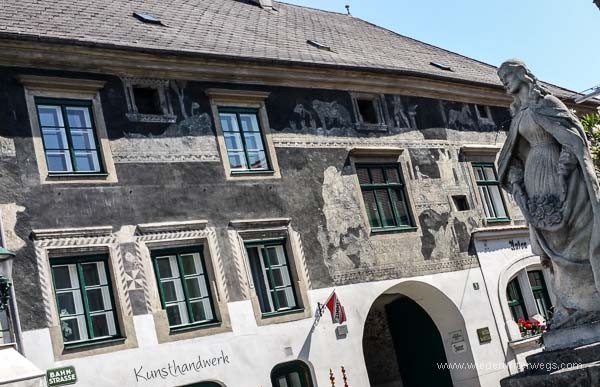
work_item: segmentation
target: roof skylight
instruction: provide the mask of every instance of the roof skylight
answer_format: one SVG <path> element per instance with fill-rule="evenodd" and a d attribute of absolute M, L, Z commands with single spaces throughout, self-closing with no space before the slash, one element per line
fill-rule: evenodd
<path fill-rule="evenodd" d="M 145 23 L 161 25 L 164 25 L 161 20 L 150 14 L 141 12 L 134 12 L 133 15 L 135 17 L 139 20 Z"/>
<path fill-rule="evenodd" d="M 430 64 L 431 65 L 442 70 L 449 71 L 453 71 L 451 67 L 437 62 L 432 61 Z"/>
<path fill-rule="evenodd" d="M 327 51 L 331 51 L 331 47 L 325 45 L 315 40 L 313 40 L 309 39 L 308 41 L 307 39 L 307 44 L 308 44 L 319 49 Z"/>

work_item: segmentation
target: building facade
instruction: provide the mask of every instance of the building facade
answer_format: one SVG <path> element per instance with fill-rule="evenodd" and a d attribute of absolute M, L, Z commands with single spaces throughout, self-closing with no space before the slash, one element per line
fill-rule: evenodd
<path fill-rule="evenodd" d="M 161 4 L 157 1 L 95 4 L 54 0 L 41 16 L 30 1 L 9 1 L 0 32 L 0 180 L 5 188 L 0 201 L 5 247 L 16 252 L 13 279 L 22 333 L 20 351 L 42 371 L 72 366 L 80 386 L 330 386 L 332 375 L 342 386 L 344 374 L 350 386 L 497 386 L 499 380 L 522 366 L 525 354 L 539 349 L 534 337 L 522 337 L 516 319 L 542 318 L 551 305 L 550 278 L 530 251 L 523 218 L 512 199 L 499 189 L 494 163 L 510 124 L 509 101 L 496 79 L 493 67 L 389 32 L 349 16 L 279 3 L 233 1 Z M 335 290 L 348 320 L 339 325 L 317 312 Z M 550 89 L 571 105 L 573 93 L 550 85 Z M 445 368 L 446 363 L 484 366 Z M 591 101 L 578 109 L 594 109 Z"/>

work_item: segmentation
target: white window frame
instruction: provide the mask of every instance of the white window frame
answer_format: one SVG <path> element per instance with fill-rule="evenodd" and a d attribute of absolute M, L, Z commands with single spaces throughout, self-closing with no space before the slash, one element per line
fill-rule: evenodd
<path fill-rule="evenodd" d="M 282 178 L 277 159 L 265 103 L 270 93 L 266 92 L 239 90 L 217 89 L 208 89 L 206 92 L 210 99 L 211 111 L 215 126 L 219 151 L 225 172 L 225 178 L 228 180 L 248 180 Z M 263 136 L 264 148 L 270 166 L 270 170 L 249 170 L 242 173 L 233 173 L 229 160 L 227 148 L 225 143 L 223 130 L 220 121 L 219 108 L 247 108 L 256 109 L 260 128 Z"/>
<path fill-rule="evenodd" d="M 256 320 L 259 326 L 277 323 L 289 322 L 308 318 L 312 316 L 312 311 L 309 303 L 308 294 L 311 285 L 308 276 L 308 270 L 299 233 L 292 229 L 290 218 L 274 218 L 266 219 L 232 220 L 229 225 L 229 238 L 232 245 L 234 258 L 239 271 L 238 276 L 241 281 L 243 296 L 251 301 Z M 258 243 L 262 241 L 272 241 L 276 238 L 285 240 L 284 248 L 287 255 L 287 261 L 296 297 L 297 308 L 289 311 L 264 315 L 261 310 L 253 278 L 249 259 L 246 249 L 246 242 L 250 241 Z"/>
<path fill-rule="evenodd" d="M 117 177 L 106 128 L 99 91 L 105 86 L 105 81 L 37 76 L 33 75 L 18 75 L 18 79 L 25 89 L 25 96 L 29 117 L 35 154 L 41 183 L 48 184 L 80 183 L 84 181 L 88 183 L 117 183 Z M 96 131 L 98 154 L 104 167 L 104 173 L 82 174 L 72 173 L 62 174 L 52 174 L 48 170 L 35 98 L 37 97 L 64 99 L 71 99 L 91 101 L 92 105 L 91 109 Z"/>

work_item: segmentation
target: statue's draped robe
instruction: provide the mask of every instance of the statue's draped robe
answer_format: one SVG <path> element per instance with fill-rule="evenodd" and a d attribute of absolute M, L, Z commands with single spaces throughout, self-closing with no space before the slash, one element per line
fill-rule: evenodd
<path fill-rule="evenodd" d="M 579 122 L 561 101 L 550 94 L 530 102 L 528 116 L 555 140 L 562 149 L 568 149 L 577 159 L 577 167 L 566 179 L 566 195 L 563 210 L 563 221 L 558 229 L 540 227 L 530 224 L 532 249 L 535 254 L 549 257 L 552 261 L 554 270 L 553 281 L 554 290 L 557 297 L 557 320 L 563 319 L 575 312 L 582 314 L 600 311 L 600 220 L 600 192 L 585 134 Z M 499 160 L 499 178 L 504 188 L 512 192 L 509 174 L 511 167 L 525 165 L 530 148 L 528 143 L 519 132 L 523 112 L 518 112 L 513 119 L 508 137 L 501 152 Z M 523 212 L 528 216 L 528 210 L 523 203 L 519 203 Z M 556 187 L 557 195 L 560 191 L 560 187 Z"/>

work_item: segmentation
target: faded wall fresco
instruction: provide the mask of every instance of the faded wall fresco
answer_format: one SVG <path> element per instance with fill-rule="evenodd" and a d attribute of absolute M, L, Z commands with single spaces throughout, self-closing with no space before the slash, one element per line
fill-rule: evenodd
<path fill-rule="evenodd" d="M 392 95 L 379 96 L 387 128 L 376 132 L 363 130 L 357 123 L 350 92 L 344 91 L 225 84 L 208 82 L 162 81 L 168 111 L 174 122 L 130 120 L 122 79 L 114 76 L 25 69 L 2 69 L 0 76 L 0 181 L 7 189 L 0 193 L 0 204 L 18 209 L 9 234 L 19 255 L 15 268 L 15 282 L 24 329 L 37 329 L 45 324 L 35 317 L 44 313 L 44 304 L 38 297 L 43 268 L 38 267 L 34 247 L 30 237 L 32 229 L 110 226 L 114 229 L 144 223 L 206 219 L 214 228 L 224 257 L 234 254 L 226 233 L 230 220 L 289 217 L 302 242 L 312 288 L 464 269 L 477 264 L 470 247 L 470 232 L 482 223 L 482 214 L 476 203 L 477 192 L 471 184 L 469 164 L 459 160 L 459 149 L 466 143 L 500 144 L 504 141 L 508 110 L 500 108 L 478 108 L 473 105 L 423 98 Z M 41 184 L 22 85 L 16 79 L 17 74 L 29 74 L 102 80 L 106 83 L 100 94 L 111 151 L 116 163 L 118 184 Z M 206 92 L 208 88 L 233 88 L 270 92 L 266 106 L 282 178 L 256 181 L 226 179 L 217 148 L 214 119 Z M 403 169 L 417 230 L 370 236 L 359 190 L 349 159 L 349 149 L 358 146 L 403 147 Z M 147 311 L 143 280 L 136 266 L 138 252 L 130 245 L 121 245 L 132 311 L 136 314 Z M 230 302 L 244 299 L 233 261 L 224 258 L 224 270 Z M 452 205 L 452 195 L 465 195 L 471 208 L 457 212 Z"/>

